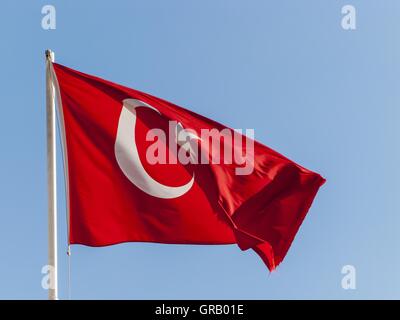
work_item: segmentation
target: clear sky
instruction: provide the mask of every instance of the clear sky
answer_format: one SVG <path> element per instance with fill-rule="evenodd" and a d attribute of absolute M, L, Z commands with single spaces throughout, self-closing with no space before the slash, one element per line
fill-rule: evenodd
<path fill-rule="evenodd" d="M 74 299 L 99 298 L 103 299 L 200 298 L 219 299 L 400 298 L 399 138 L 400 130 L 399 54 L 400 2 L 396 0 L 296 1 L 283 0 L 123 1 L 42 1 L 2 0 L 0 6 L 0 87 L 0 144 L 1 148 L 0 165 L 0 298 L 47 299 L 47 292 L 41 288 L 41 267 L 47 263 L 47 221 L 44 52 L 47 47 L 54 50 L 59 63 L 163 98 L 235 128 L 255 128 L 256 139 L 306 167 L 322 174 L 326 179 L 286 258 L 272 275 L 253 251 L 242 252 L 237 246 L 194 246 L 130 243 L 101 248 L 73 246 L 71 261 L 71 292 Z M 65 204 L 60 150 L 58 150 L 59 222 L 59 274 L 60 298 L 67 299 L 67 274 Z M 356 9 L 356 30 L 344 30 L 341 26 L 341 7 L 351 3 Z M 41 8 L 48 3 L 56 7 L 56 30 L 43 30 Z M 341 288 L 342 267 L 349 264 L 356 268 L 356 290 L 345 290 Z"/>

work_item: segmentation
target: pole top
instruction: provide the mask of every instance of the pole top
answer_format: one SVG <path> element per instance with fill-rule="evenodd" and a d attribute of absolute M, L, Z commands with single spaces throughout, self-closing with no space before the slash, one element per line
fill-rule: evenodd
<path fill-rule="evenodd" d="M 52 62 L 54 62 L 54 52 L 49 49 L 48 48 L 45 52 L 46 59 Z"/>

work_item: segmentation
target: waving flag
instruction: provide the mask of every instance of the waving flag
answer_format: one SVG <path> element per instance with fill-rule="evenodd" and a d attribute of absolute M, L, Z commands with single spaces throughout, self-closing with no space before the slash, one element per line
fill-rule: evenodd
<path fill-rule="evenodd" d="M 60 110 L 67 174 L 67 187 L 69 218 L 69 243 L 93 246 L 103 246 L 126 242 L 152 242 L 172 244 L 237 244 L 242 250 L 255 249 L 271 271 L 283 260 L 319 188 L 325 181 L 321 176 L 300 166 L 269 148 L 238 132 L 195 113 L 153 96 L 53 63 L 53 70 L 61 100 Z"/>

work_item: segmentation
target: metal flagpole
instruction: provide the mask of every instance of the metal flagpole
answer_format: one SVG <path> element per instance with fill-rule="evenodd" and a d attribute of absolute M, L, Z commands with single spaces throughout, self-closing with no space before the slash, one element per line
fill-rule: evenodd
<path fill-rule="evenodd" d="M 48 186 L 48 262 L 50 275 L 49 300 L 58 300 L 58 290 L 57 245 L 57 205 L 56 182 L 56 122 L 55 99 L 55 90 L 51 74 L 51 65 L 54 61 L 54 53 L 50 50 L 46 50 L 45 54 L 46 58 L 46 110 L 47 132 L 47 180 Z"/>

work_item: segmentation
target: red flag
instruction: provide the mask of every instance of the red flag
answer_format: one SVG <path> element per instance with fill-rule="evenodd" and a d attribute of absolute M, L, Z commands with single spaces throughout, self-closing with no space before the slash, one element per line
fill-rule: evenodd
<path fill-rule="evenodd" d="M 251 248 L 259 254 L 270 270 L 274 269 L 284 258 L 319 188 L 325 181 L 321 176 L 300 166 L 269 148 L 214 121 L 151 95 L 73 70 L 58 64 L 53 64 L 61 99 L 60 111 L 66 164 L 69 219 L 69 243 L 93 246 L 103 246 L 126 242 L 151 242 L 175 244 L 237 244 L 243 250 Z"/>

